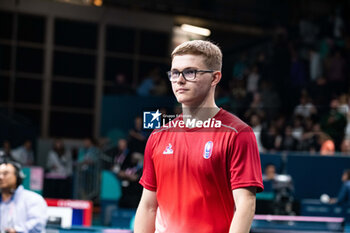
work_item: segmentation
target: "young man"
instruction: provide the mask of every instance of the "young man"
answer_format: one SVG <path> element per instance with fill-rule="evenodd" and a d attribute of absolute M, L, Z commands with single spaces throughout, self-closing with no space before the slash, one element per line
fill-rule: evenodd
<path fill-rule="evenodd" d="M 39 195 L 29 190 L 25 190 L 21 184 L 23 177 L 21 173 L 21 168 L 19 164 L 14 162 L 6 162 L 0 164 L 0 188 L 1 192 L 0 203 L 0 228 L 1 232 L 11 233 L 22 232 L 26 233 L 29 232 L 45 232 L 47 217 L 46 211 L 47 207 L 45 200 Z"/>
<path fill-rule="evenodd" d="M 144 188 L 135 219 L 135 233 L 147 232 L 188 233 L 198 232 L 205 233 L 249 232 L 255 209 L 255 193 L 263 190 L 262 178 L 259 154 L 254 134 L 250 127 L 235 116 L 216 106 L 214 99 L 215 88 L 221 78 L 222 54 L 217 46 L 207 41 L 196 40 L 181 44 L 172 52 L 172 68 L 168 73 L 172 88 L 178 102 L 182 104 L 183 115 L 172 121 L 180 123 L 154 131 L 148 140 L 145 151 L 143 176 L 140 181 Z M 220 127 L 192 127 L 181 127 L 187 122 L 204 122 L 208 120 L 220 121 Z"/>

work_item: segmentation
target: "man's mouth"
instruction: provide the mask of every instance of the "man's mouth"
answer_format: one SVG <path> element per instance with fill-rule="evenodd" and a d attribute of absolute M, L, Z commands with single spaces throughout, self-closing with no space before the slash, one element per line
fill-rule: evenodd
<path fill-rule="evenodd" d="M 180 88 L 176 90 L 176 93 L 183 93 L 189 90 L 185 88 Z"/>

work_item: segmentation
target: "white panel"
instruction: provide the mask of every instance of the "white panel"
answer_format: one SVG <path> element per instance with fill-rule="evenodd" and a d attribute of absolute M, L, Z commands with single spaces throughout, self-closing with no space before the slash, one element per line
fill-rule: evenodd
<path fill-rule="evenodd" d="M 56 217 L 60 217 L 61 219 L 61 227 L 64 228 L 70 228 L 72 224 L 72 218 L 73 210 L 72 208 L 64 207 L 48 207 L 48 216 Z"/>

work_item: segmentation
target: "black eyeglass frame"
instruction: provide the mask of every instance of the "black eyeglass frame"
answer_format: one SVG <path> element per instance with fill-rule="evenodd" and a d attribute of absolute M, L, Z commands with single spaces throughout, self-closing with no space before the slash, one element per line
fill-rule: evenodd
<path fill-rule="evenodd" d="M 203 73 L 213 73 L 216 71 L 214 70 L 202 70 L 190 69 L 186 69 L 182 71 L 175 71 L 179 73 L 179 75 L 177 79 L 175 80 L 170 79 L 172 78 L 172 72 L 175 72 L 173 71 L 168 71 L 167 74 L 170 81 L 175 81 L 180 77 L 180 73 L 181 74 L 183 78 L 187 81 L 192 81 L 196 79 L 197 75 L 198 72 Z M 184 76 L 186 75 L 183 73 L 187 71 L 194 71 L 194 78 L 192 79 L 188 79 Z"/>

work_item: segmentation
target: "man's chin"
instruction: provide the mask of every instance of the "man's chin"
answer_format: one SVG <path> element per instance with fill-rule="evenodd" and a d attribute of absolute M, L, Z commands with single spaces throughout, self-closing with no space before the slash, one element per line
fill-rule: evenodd
<path fill-rule="evenodd" d="M 183 96 L 177 96 L 176 99 L 177 97 L 177 102 L 183 104 L 189 103 L 190 102 L 189 99 Z"/>

